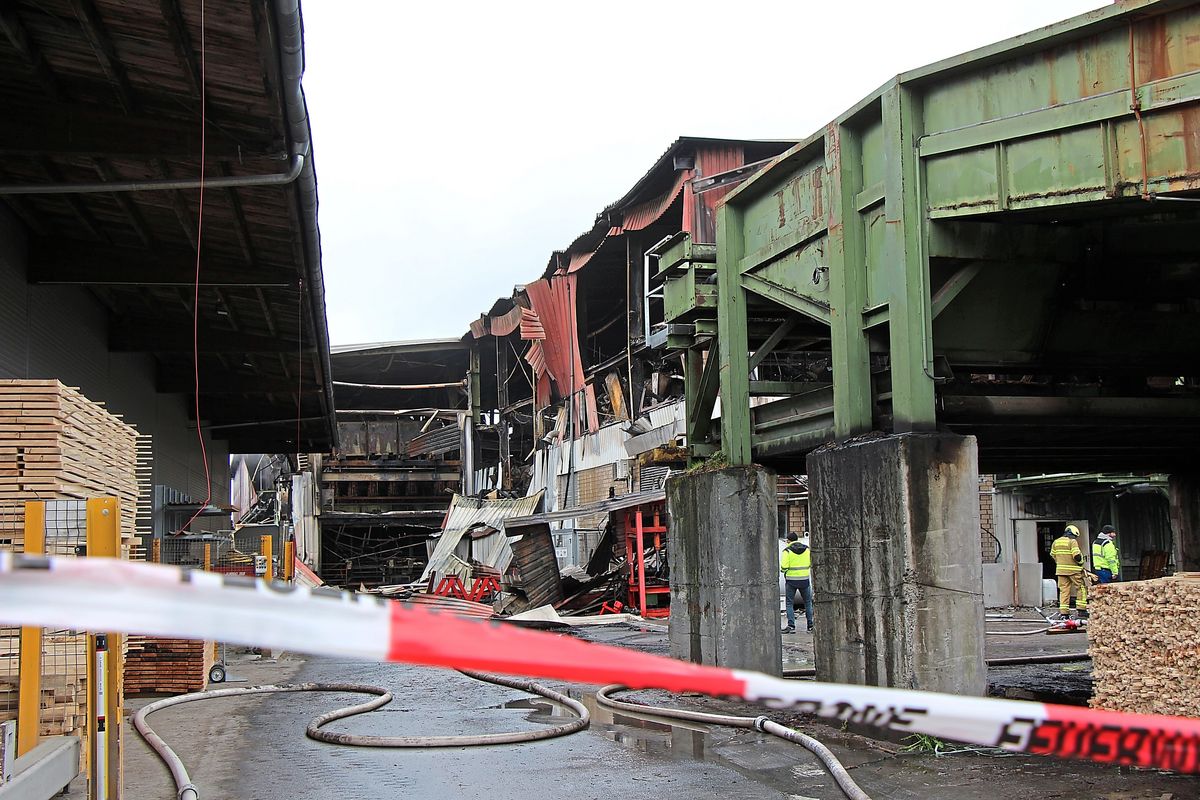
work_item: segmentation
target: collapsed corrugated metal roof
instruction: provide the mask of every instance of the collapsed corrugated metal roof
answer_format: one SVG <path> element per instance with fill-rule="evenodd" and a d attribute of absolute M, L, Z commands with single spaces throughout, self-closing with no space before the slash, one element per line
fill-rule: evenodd
<path fill-rule="evenodd" d="M 503 499 L 491 500 L 454 494 L 442 532 L 435 534 L 436 545 L 420 580 L 426 583 L 432 573 L 439 579 L 455 574 L 466 583 L 471 575 L 470 559 L 497 569 L 502 573 L 507 569 L 512 558 L 512 550 L 502 532 L 504 521 L 510 518 L 533 514 L 541 504 L 542 492 L 518 499 Z M 466 534 L 482 525 L 493 528 L 493 533 L 479 538 L 463 538 Z"/>

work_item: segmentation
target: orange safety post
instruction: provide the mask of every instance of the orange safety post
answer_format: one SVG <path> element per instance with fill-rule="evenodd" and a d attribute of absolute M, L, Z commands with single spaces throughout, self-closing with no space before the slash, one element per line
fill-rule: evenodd
<path fill-rule="evenodd" d="M 122 793 L 122 764 L 121 735 L 123 707 L 123 636 L 113 633 L 97 633 L 88 635 L 88 730 L 91 753 L 88 761 L 90 772 L 89 795 L 92 800 L 118 800 Z M 90 498 L 86 502 L 86 557 L 120 558 L 121 542 L 119 503 L 117 497 Z"/>
<path fill-rule="evenodd" d="M 39 743 L 42 641 L 42 628 L 25 626 L 20 629 L 17 747 L 18 756 L 26 754 Z M 25 502 L 24 531 L 24 550 L 26 554 L 39 555 L 45 553 L 45 503 L 40 501 Z"/>
<path fill-rule="evenodd" d="M 272 557 L 273 541 L 271 535 L 263 535 L 261 538 L 261 553 L 265 558 L 265 572 L 263 576 L 266 581 L 273 581 L 273 568 Z"/>

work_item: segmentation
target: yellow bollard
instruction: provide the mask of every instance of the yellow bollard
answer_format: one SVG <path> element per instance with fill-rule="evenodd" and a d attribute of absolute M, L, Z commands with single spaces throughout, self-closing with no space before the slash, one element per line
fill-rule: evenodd
<path fill-rule="evenodd" d="M 25 626 L 20 629 L 17 747 L 18 756 L 26 754 L 39 743 L 42 640 L 42 628 Z M 25 502 L 24 537 L 24 553 L 32 555 L 40 555 L 45 553 L 45 503 L 40 501 Z"/>
<path fill-rule="evenodd" d="M 261 538 L 261 553 L 265 558 L 266 563 L 265 572 L 263 577 L 267 581 L 273 580 L 272 547 L 272 535 L 263 535 Z"/>
<path fill-rule="evenodd" d="M 290 540 L 284 543 L 283 560 L 282 568 L 284 580 L 290 582 L 294 581 L 295 543 Z"/>
<path fill-rule="evenodd" d="M 91 744 L 89 795 L 96 800 L 117 800 L 122 794 L 122 757 L 121 742 L 123 678 L 123 636 L 114 633 L 88 635 L 88 731 Z M 119 501 L 114 497 L 88 499 L 86 503 L 86 529 L 87 557 L 119 558 L 121 550 L 121 536 L 119 522 Z M 103 676 L 96 675 L 102 668 Z"/>
<path fill-rule="evenodd" d="M 203 571 L 212 571 L 211 544 L 206 542 L 203 546 Z"/>

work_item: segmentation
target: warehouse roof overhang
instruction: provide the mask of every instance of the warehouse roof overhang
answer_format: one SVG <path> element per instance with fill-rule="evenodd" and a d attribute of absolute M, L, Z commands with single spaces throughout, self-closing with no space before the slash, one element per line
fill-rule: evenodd
<path fill-rule="evenodd" d="M 332 348 L 332 369 L 338 410 L 345 416 L 361 417 L 356 412 L 375 410 L 452 410 L 466 407 L 466 379 L 470 364 L 470 349 L 467 343 L 458 339 L 429 339 L 339 346 Z"/>
<path fill-rule="evenodd" d="M 317 212 L 317 191 L 309 125 L 301 83 L 303 68 L 302 24 L 298 0 L 206 0 L 204 32 L 196 0 L 20 0 L 0 6 L 0 107 L 0 198 L 24 224 L 29 236 L 28 278 L 31 283 L 87 286 L 110 311 L 109 350 L 152 354 L 157 361 L 159 391 L 194 394 L 193 304 L 197 309 L 200 416 L 233 452 L 326 451 L 336 440 Z M 204 147 L 205 191 L 196 188 Z"/>

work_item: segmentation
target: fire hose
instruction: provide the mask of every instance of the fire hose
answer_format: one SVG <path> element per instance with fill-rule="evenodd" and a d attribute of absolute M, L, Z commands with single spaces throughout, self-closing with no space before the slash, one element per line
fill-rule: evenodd
<path fill-rule="evenodd" d="M 803 746 L 820 760 L 844 794 L 851 800 L 871 800 L 870 796 L 860 788 L 834 754 L 818 740 L 773 721 L 764 716 L 753 717 L 705 713 L 672 708 L 631 703 L 613 699 L 609 694 L 628 689 L 618 684 L 602 687 L 596 694 L 597 702 L 607 708 L 659 717 L 741 728 L 754 729 Z"/>
<path fill-rule="evenodd" d="M 483 746 L 537 741 L 568 735 L 588 728 L 591 715 L 581 702 L 532 681 L 464 671 L 468 677 L 542 696 L 571 709 L 578 718 L 559 724 L 534 730 L 489 734 L 438 736 L 379 736 L 329 732 L 321 729 L 329 723 L 375 710 L 392 702 L 393 694 L 384 688 L 365 684 L 315 683 L 228 688 L 192 693 L 164 699 L 148 704 L 133 717 L 134 727 L 167 766 L 175 783 L 178 800 L 199 800 L 200 795 L 180 757 L 148 724 L 147 717 L 152 713 L 189 702 L 260 694 L 311 692 L 350 693 L 376 695 L 373 700 L 337 709 L 318 716 L 308 723 L 306 734 L 309 738 L 327 743 L 360 747 L 415 748 Z"/>

